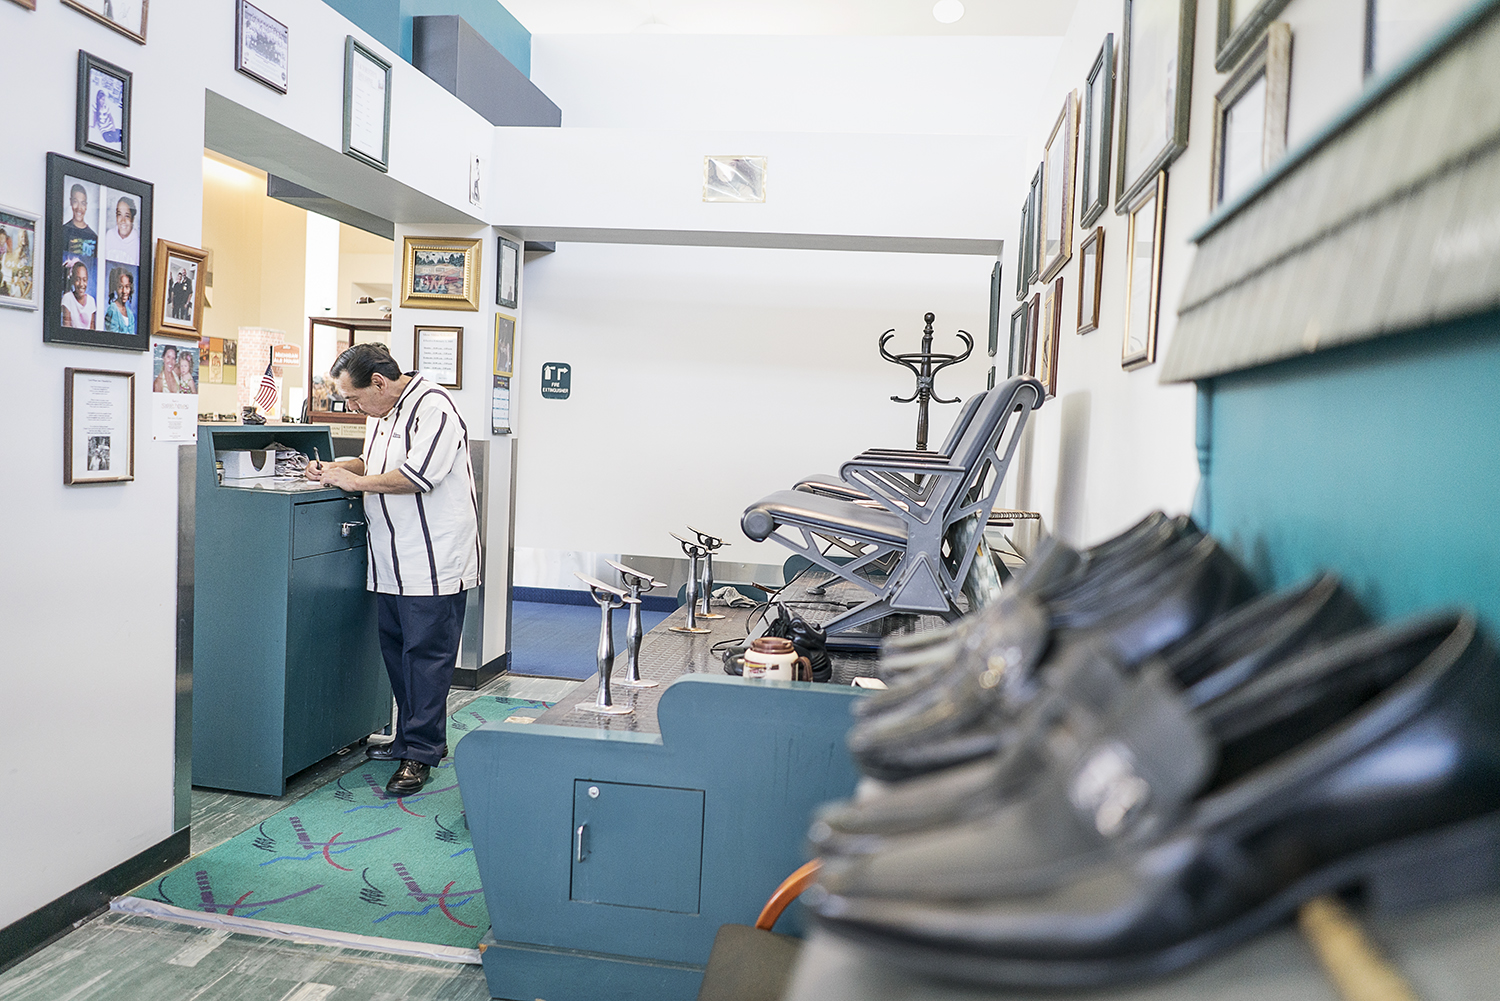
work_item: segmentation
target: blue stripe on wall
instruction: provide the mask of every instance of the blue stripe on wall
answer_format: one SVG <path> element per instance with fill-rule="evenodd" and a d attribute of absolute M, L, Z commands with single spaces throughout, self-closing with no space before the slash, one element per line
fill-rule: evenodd
<path fill-rule="evenodd" d="M 1215 380 L 1210 393 L 1212 452 L 1209 480 L 1212 531 L 1241 557 L 1265 586 L 1284 586 L 1326 567 L 1342 573 L 1375 615 L 1384 618 L 1455 604 L 1477 608 L 1492 626 L 1500 626 L 1500 313 L 1393 337 Z"/>
<path fill-rule="evenodd" d="M 409 62 L 412 58 L 412 17 L 427 15 L 459 15 L 529 79 L 531 50 L 531 33 L 496 0 L 324 0 L 328 4 Z"/>

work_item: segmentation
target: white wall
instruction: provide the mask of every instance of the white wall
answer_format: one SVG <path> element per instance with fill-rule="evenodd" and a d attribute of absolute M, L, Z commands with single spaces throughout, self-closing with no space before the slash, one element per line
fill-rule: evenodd
<path fill-rule="evenodd" d="M 1190 508 L 1198 478 L 1195 445 L 1195 399 L 1193 386 L 1160 386 L 1159 364 L 1125 373 L 1120 366 L 1125 290 L 1127 218 L 1108 208 L 1094 224 L 1106 229 L 1100 328 L 1077 337 L 1078 246 L 1089 231 L 1074 229 L 1074 258 L 1062 271 L 1065 301 L 1058 364 L 1058 397 L 1037 414 L 1029 465 L 1015 480 L 1023 486 L 1017 504 L 1041 511 L 1050 527 L 1068 541 L 1087 545 L 1114 534 L 1153 508 L 1182 513 Z M 1193 259 L 1192 233 L 1208 218 L 1214 95 L 1228 78 L 1214 70 L 1216 8 L 1198 4 L 1189 146 L 1169 169 L 1157 359 L 1165 358 L 1175 327 L 1177 306 Z M 1293 145 L 1313 134 L 1360 91 L 1364 4 L 1359 0 L 1294 0 L 1280 16 L 1294 31 L 1288 141 Z M 1119 0 L 1080 0 L 1030 129 L 1027 162 L 1033 171 L 1067 92 L 1082 88 L 1105 33 L 1115 32 L 1117 54 L 1122 46 Z M 1018 205 L 1025 198 L 1026 187 L 1018 186 L 1007 196 Z M 1014 265 L 1014 248 L 1007 247 L 1007 270 Z M 1012 285 L 1006 308 L 1016 308 Z M 1112 169 L 1118 171 L 1119 147 L 1115 148 Z"/>
<path fill-rule="evenodd" d="M 7 925 L 173 834 L 174 659 L 177 497 L 177 446 L 152 443 L 149 414 L 150 360 L 148 354 L 43 344 L 39 313 L 0 309 L 0 332 L 11 365 L 13 430 L 0 444 L 0 459 L 16 481 L 0 498 L 5 573 L 0 584 L 0 622 L 7 644 L 0 662 L 0 692 L 11 711 L 0 735 L 0 787 L 16 807 L 0 817 L 0 853 L 7 873 L 0 895 L 0 926 Z M 131 175 L 155 183 L 155 237 L 200 247 L 205 96 L 208 88 L 305 138 L 308 150 L 339 160 L 344 36 L 365 36 L 324 4 L 279 0 L 262 5 L 292 29 L 292 93 L 280 96 L 233 70 L 234 4 L 231 0 L 154 0 L 145 48 L 59 3 L 41 3 L 35 12 L 0 3 L 0 34 L 7 42 L 7 71 L 24 84 L 24 98 L 6 103 L 6 142 L 0 152 L 0 202 L 40 212 L 44 209 L 46 151 L 72 153 L 77 54 L 80 47 L 135 73 Z M 361 167 L 347 175 L 368 182 L 348 199 L 365 198 L 375 210 L 466 214 L 466 152 L 493 138 L 488 123 L 395 57 L 392 172 L 387 178 Z M 127 484 L 62 487 L 63 368 L 69 366 L 131 371 L 137 375 L 135 481 Z M 36 836 L 38 817 L 45 818 L 46 838 Z M 438 138 L 460 142 L 457 156 Z"/>
<path fill-rule="evenodd" d="M 750 543 L 737 527 L 745 505 L 810 473 L 837 471 L 838 463 L 867 446 L 910 447 L 917 409 L 888 400 L 912 392 L 912 375 L 879 359 L 876 346 L 882 331 L 897 327 L 899 350 L 916 350 L 925 311 L 937 313 L 937 349 L 955 348 L 958 327 L 975 335 L 976 356 L 939 377 L 939 393 L 962 397 L 984 389 L 991 256 L 559 243 L 558 252 L 527 263 L 516 389 L 518 419 L 517 548 L 537 562 L 517 562 L 517 584 L 555 584 L 539 570 L 545 553 L 594 552 L 681 556 L 668 534 L 690 524 L 731 538 L 730 561 L 780 564 L 787 554 L 779 545 Z M 565 111 L 562 130 L 499 130 L 500 219 L 515 225 L 1012 240 L 1020 199 L 1000 195 L 1022 182 L 1027 127 L 1057 44 L 1055 39 L 618 36 L 535 37 L 532 77 Z M 701 201 L 701 156 L 715 152 L 770 156 L 765 205 L 707 205 Z M 573 363 L 572 399 L 542 400 L 537 386 L 543 361 Z M 957 407 L 934 406 L 932 439 L 940 441 Z"/>

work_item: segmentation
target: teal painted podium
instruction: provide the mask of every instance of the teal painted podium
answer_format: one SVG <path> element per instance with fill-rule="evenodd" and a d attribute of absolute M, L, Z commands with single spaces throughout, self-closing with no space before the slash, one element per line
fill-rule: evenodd
<path fill-rule="evenodd" d="M 299 480 L 252 479 L 217 481 L 215 451 L 259 450 L 274 442 L 326 459 L 333 456 L 331 435 L 327 427 L 275 425 L 262 427 L 199 427 L 196 467 L 192 777 L 193 785 L 268 795 L 282 795 L 286 778 L 389 724 L 391 696 L 379 649 L 373 595 L 366 591 L 367 550 L 362 498 Z"/>
<path fill-rule="evenodd" d="M 536 723 L 492 722 L 465 736 L 455 751 L 457 772 L 492 927 L 481 953 L 491 996 L 496 998 L 559 1001 L 693 1001 L 715 936 L 722 923 L 753 923 L 771 892 L 805 859 L 804 834 L 816 805 L 851 794 L 858 776 L 844 744 L 858 690 L 847 685 L 752 681 L 705 673 L 689 673 L 662 689 L 615 689 L 616 701 L 637 704 L 634 717 L 613 717 L 605 724 L 547 725 L 552 715 L 579 717 L 572 704 L 594 698 L 588 682 Z M 777 929 L 796 931 L 797 913 L 791 910 Z"/>

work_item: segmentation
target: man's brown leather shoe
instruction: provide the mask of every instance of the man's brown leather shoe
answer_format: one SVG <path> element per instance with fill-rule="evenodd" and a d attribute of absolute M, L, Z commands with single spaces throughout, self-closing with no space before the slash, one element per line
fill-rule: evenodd
<path fill-rule="evenodd" d="M 408 760 L 403 760 L 385 787 L 387 794 L 398 796 L 411 795 L 421 790 L 429 776 L 431 767 L 424 763 Z"/>

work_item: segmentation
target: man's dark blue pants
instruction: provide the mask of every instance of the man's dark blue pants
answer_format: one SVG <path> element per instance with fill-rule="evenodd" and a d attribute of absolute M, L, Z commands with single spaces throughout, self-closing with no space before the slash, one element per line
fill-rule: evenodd
<path fill-rule="evenodd" d="M 451 595 L 425 596 L 376 595 L 380 644 L 397 707 L 397 723 L 392 750 L 394 758 L 415 761 L 434 766 L 439 763 L 446 740 L 446 702 L 457 657 L 467 599 L 466 591 Z"/>

